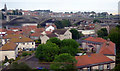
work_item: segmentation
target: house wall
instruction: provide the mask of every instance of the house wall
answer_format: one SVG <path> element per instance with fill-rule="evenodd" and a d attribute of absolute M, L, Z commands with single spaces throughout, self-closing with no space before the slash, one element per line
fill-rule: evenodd
<path fill-rule="evenodd" d="M 24 48 L 25 49 L 29 48 L 27 49 L 31 48 L 35 48 L 35 42 L 24 42 L 20 43 L 15 43 L 19 46 L 17 47 L 23 49 Z"/>
<path fill-rule="evenodd" d="M 72 33 L 68 30 L 62 35 L 56 34 L 60 40 L 67 39 L 72 39 Z"/>
<path fill-rule="evenodd" d="M 17 51 L 13 50 L 11 51 L 0 51 L 1 56 L 0 57 L 0 61 L 4 60 L 5 58 L 6 55 L 8 58 L 9 59 L 14 58 L 12 59 L 16 59 L 16 55 L 15 52 Z"/>
<path fill-rule="evenodd" d="M 87 48 L 87 46 L 85 42 L 82 42 L 82 47 L 83 49 Z"/>
<path fill-rule="evenodd" d="M 56 29 L 52 26 L 50 26 L 46 28 L 45 31 L 51 31 L 51 32 Z"/>
<path fill-rule="evenodd" d="M 64 39 L 72 39 L 72 34 L 68 29 L 64 34 Z"/>
<path fill-rule="evenodd" d="M 93 66 L 91 67 L 93 71 L 99 70 L 99 65 L 95 66 Z M 115 63 L 109 63 L 110 65 L 110 69 L 113 69 L 115 67 Z M 104 64 L 103 67 L 104 70 L 107 70 L 107 65 L 109 64 Z M 82 68 L 82 70 L 86 70 L 87 71 L 87 67 L 83 67 L 85 68 Z M 81 70 L 79 69 L 78 69 L 79 71 Z"/>
<path fill-rule="evenodd" d="M 93 66 L 92 69 L 99 69 L 98 66 Z"/>
<path fill-rule="evenodd" d="M 48 37 L 45 35 L 39 38 L 41 39 L 41 44 L 45 44 L 49 38 L 50 37 Z"/>
<path fill-rule="evenodd" d="M 115 66 L 115 63 L 111 63 L 110 66 L 111 64 L 111 68 L 112 70 Z"/>
<path fill-rule="evenodd" d="M 88 48 L 88 45 L 92 45 L 96 50 L 96 53 L 98 53 L 101 47 L 101 45 L 98 45 L 91 43 L 82 42 L 82 47 L 83 49 Z"/>
<path fill-rule="evenodd" d="M 114 61 L 116 61 L 116 57 L 114 56 L 106 56 L 109 58 L 113 60 Z"/>
<path fill-rule="evenodd" d="M 34 40 L 38 40 L 40 38 L 35 36 L 30 36 L 30 38 Z"/>

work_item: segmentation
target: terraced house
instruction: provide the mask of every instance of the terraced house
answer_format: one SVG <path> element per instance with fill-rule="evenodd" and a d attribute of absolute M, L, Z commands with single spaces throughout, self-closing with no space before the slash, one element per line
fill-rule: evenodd
<path fill-rule="evenodd" d="M 14 34 L 9 34 L 11 35 L 7 35 L 3 37 L 2 41 L 2 45 L 3 45 L 0 49 L 0 53 L 2 53 L 2 55 L 0 59 L 3 60 L 4 60 L 5 56 L 6 56 L 10 59 L 11 58 L 15 59 L 18 53 L 18 51 L 29 50 L 34 50 L 35 46 L 35 42 L 29 38 L 22 35 Z"/>

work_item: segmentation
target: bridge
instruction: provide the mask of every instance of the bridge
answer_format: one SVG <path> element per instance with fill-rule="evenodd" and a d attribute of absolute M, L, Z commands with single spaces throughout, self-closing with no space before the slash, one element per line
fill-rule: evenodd
<path fill-rule="evenodd" d="M 21 16 L 15 15 L 7 15 L 6 20 L 8 23 L 12 24 L 17 22 L 17 20 L 21 21 L 22 20 L 24 22 L 29 22 L 27 23 L 32 22 L 34 22 L 38 24 L 41 24 L 46 22 L 50 20 L 55 20 L 53 21 L 57 20 L 61 20 L 65 19 L 70 21 L 72 25 L 73 24 L 78 23 L 78 22 L 83 21 L 91 21 L 95 20 L 92 18 L 78 17 L 49 17 L 35 16 L 27 16 L 19 15 Z M 116 22 L 116 20 L 103 19 L 99 19 L 100 21 L 108 23 L 111 22 L 109 23 L 113 22 Z"/>

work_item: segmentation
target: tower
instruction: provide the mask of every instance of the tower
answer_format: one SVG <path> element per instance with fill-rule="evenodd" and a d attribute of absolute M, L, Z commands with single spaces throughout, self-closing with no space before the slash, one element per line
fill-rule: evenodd
<path fill-rule="evenodd" d="M 7 7 L 5 3 L 4 8 L 4 10 L 7 11 Z"/>

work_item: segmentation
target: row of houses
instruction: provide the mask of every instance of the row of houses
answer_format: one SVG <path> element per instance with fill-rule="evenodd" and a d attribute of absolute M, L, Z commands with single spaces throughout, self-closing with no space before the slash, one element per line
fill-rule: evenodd
<path fill-rule="evenodd" d="M 47 24 L 46 24 L 45 28 L 37 28 L 37 26 L 26 26 L 18 27 L 14 27 L 3 29 L 1 29 L 0 33 L 1 32 L 0 36 L 2 37 L 1 40 L 1 44 L 2 44 L 0 48 L 0 52 L 2 55 L 0 57 L 1 60 L 0 61 L 5 59 L 6 55 L 8 58 L 8 59 L 12 59 L 10 58 L 16 59 L 17 56 L 19 51 L 28 50 L 28 51 L 33 50 L 37 47 L 35 44 L 34 40 L 39 40 L 39 39 L 41 40 L 41 44 L 45 44 L 47 41 L 48 40 L 53 37 L 56 37 L 60 39 L 60 40 L 67 39 L 72 39 L 72 34 L 69 30 L 63 29 L 56 29 L 56 26 L 54 24 L 50 23 L 49 23 Z"/>
<path fill-rule="evenodd" d="M 0 61 L 4 60 L 7 55 L 8 59 L 12 59 L 10 58 L 16 59 L 17 55 L 18 57 L 18 53 L 19 51 L 28 50 L 34 50 L 35 48 L 35 42 L 29 38 L 22 35 L 14 34 L 10 34 L 5 36 L 2 38 L 2 47 L 0 49 L 0 54 L 2 54 L 0 57 Z"/>

